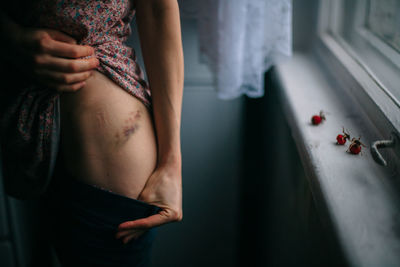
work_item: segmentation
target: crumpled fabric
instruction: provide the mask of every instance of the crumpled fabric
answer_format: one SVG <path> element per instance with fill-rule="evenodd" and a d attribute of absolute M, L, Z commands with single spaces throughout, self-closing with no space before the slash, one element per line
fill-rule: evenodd
<path fill-rule="evenodd" d="M 2 173 L 4 185 L 6 193 L 17 198 L 23 199 L 33 197 L 44 193 L 49 183 L 53 173 L 55 161 L 57 154 L 60 134 L 59 101 L 59 94 L 52 90 L 29 86 L 31 87 L 21 88 L 19 94 L 10 99 L 12 101 L 10 105 L 5 104 L 7 107 L 1 118 L 1 133 Z"/>

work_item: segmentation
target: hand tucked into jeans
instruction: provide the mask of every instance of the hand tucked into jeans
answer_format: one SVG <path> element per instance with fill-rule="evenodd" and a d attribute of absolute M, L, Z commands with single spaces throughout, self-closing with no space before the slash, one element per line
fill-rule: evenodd
<path fill-rule="evenodd" d="M 125 222 L 119 225 L 117 235 L 116 233 L 116 238 L 123 238 L 123 242 L 125 243 L 129 242 L 132 238 L 137 238 L 148 229 L 154 227 L 171 222 L 182 220 L 182 197 L 181 174 L 181 166 L 172 165 L 168 165 L 164 167 L 158 167 L 149 178 L 145 186 L 138 199 L 147 203 L 158 206 L 162 209 L 159 213 L 146 218 Z"/>

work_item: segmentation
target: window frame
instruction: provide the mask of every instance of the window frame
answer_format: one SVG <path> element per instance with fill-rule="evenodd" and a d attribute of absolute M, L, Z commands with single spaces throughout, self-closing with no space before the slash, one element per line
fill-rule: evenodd
<path fill-rule="evenodd" d="M 313 51 L 315 56 L 326 69 L 352 97 L 356 99 L 360 106 L 360 111 L 366 114 L 381 135 L 383 139 L 390 139 L 392 133 L 400 135 L 400 103 L 371 71 L 366 64 L 363 63 L 355 53 L 352 53 L 351 47 L 341 37 L 334 33 L 335 31 L 332 27 L 340 27 L 340 1 L 330 0 L 320 0 L 319 3 L 317 31 L 315 45 Z M 400 146 L 397 145 L 395 152 L 400 159 Z M 364 38 L 366 37 L 365 31 L 360 31 L 360 36 Z"/>
<path fill-rule="evenodd" d="M 381 88 L 396 105 L 400 108 L 400 90 L 395 86 L 400 83 L 400 52 L 396 50 L 386 43 L 368 28 L 365 20 L 365 16 L 369 11 L 369 0 L 359 0 L 351 2 L 355 4 L 354 9 L 361 11 L 354 15 L 353 25 L 348 25 L 345 28 L 346 33 L 341 33 L 344 35 L 351 35 L 352 40 L 348 40 L 340 33 L 343 27 L 342 23 L 349 14 L 341 14 L 343 2 L 343 0 L 338 0 L 334 1 L 330 1 L 331 8 L 335 10 L 335 14 L 330 13 L 331 17 L 328 27 L 332 35 L 345 49 L 353 58 L 357 59 L 366 70 L 372 76 L 375 81 L 379 82 Z M 367 67 L 373 65 L 373 68 Z"/>

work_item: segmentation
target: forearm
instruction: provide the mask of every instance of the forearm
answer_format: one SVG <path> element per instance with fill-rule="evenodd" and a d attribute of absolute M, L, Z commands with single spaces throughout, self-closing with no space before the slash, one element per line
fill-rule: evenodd
<path fill-rule="evenodd" d="M 183 89 L 184 71 L 183 54 L 179 10 L 176 0 L 138 0 L 136 7 L 136 18 L 141 44 L 143 56 L 152 96 L 153 110 L 158 146 L 158 162 L 159 166 L 168 164 L 181 165 L 180 133 L 181 113 Z"/>

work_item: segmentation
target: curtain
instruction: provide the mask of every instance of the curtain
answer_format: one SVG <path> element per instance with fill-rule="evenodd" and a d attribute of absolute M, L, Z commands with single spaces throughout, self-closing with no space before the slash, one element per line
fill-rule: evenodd
<path fill-rule="evenodd" d="M 264 95 L 264 72 L 281 60 L 290 57 L 292 52 L 292 28 L 291 24 L 292 8 L 291 0 L 203 0 L 194 2 L 197 6 L 198 31 L 199 35 L 201 61 L 209 65 L 214 77 L 214 83 L 219 99 L 232 99 L 244 94 L 250 97 L 260 97 Z M 181 1 L 185 10 L 189 10 L 189 0 Z"/>

